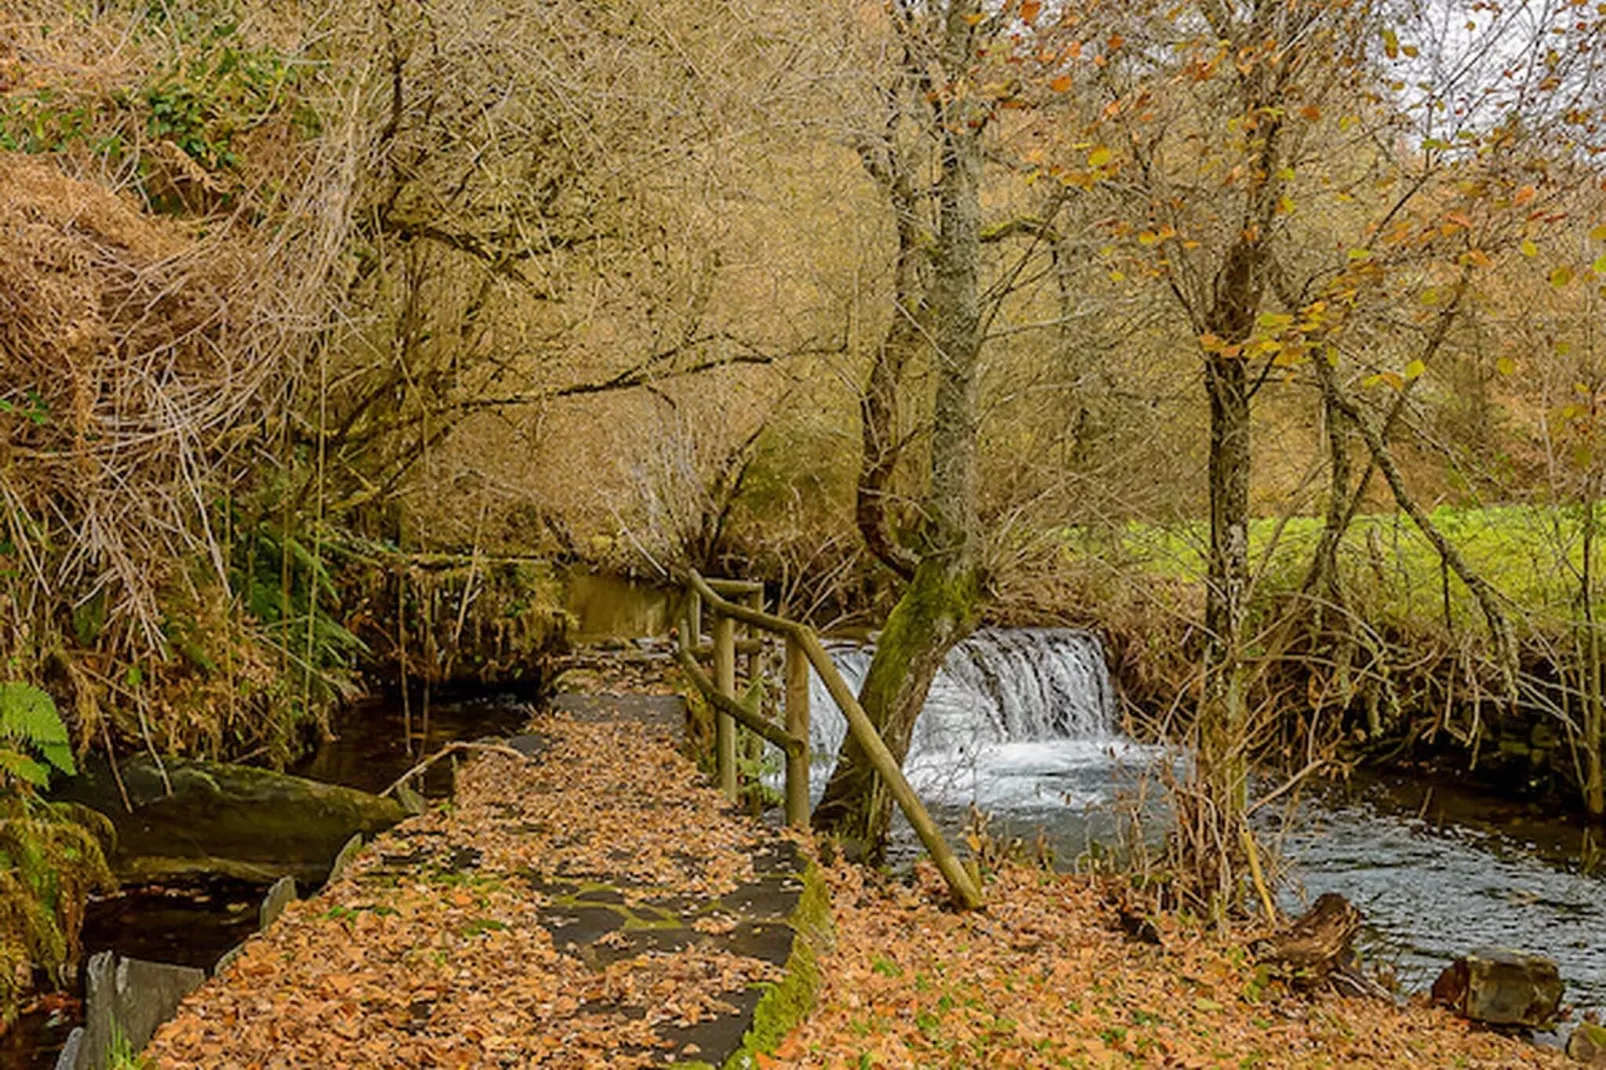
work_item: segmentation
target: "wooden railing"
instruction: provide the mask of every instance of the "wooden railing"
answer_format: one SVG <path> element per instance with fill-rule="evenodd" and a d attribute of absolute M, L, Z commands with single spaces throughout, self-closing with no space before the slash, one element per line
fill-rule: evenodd
<path fill-rule="evenodd" d="M 809 819 L 810 723 L 808 669 L 811 664 L 847 721 L 849 731 L 863 750 L 938 867 L 960 905 L 971 909 L 983 903 L 979 886 L 949 846 L 861 706 L 853 690 L 842 677 L 815 633 L 808 626 L 763 611 L 763 585 L 753 582 L 704 578 L 693 570 L 685 576 L 676 656 L 684 671 L 715 709 L 717 780 L 722 791 L 734 801 L 737 794 L 737 725 L 743 726 L 779 747 L 786 756 L 785 815 L 788 825 L 805 828 Z M 784 686 L 784 729 L 765 718 L 757 703 L 740 701 L 736 687 L 736 662 L 739 652 L 749 656 L 749 680 L 759 679 L 760 631 L 785 639 Z M 711 645 L 702 642 L 704 612 L 710 619 Z M 699 655 L 712 656 L 713 677 L 698 662 Z M 737 641 L 736 624 L 747 625 L 747 641 Z"/>

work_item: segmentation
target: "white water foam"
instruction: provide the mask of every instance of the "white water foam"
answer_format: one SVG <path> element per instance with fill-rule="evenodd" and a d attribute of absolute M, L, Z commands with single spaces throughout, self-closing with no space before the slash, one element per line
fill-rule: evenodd
<path fill-rule="evenodd" d="M 1119 735 L 1115 722 L 1115 700 L 1100 640 L 1092 633 L 1070 629 L 983 629 L 954 648 L 934 681 L 913 737 L 904 771 L 915 788 L 931 802 L 952 807 L 973 804 L 985 810 L 1012 811 L 1094 806 L 1111 800 L 1116 780 L 1111 770 L 1139 749 Z M 815 759 L 810 781 L 816 797 L 827 781 L 846 730 L 846 721 L 817 676 L 811 675 L 811 746 Z M 872 647 L 832 645 L 831 657 L 854 692 L 860 690 L 874 652 Z"/>

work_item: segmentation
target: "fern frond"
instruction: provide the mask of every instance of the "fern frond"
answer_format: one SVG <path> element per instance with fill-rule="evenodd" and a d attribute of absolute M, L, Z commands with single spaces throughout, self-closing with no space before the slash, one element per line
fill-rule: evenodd
<path fill-rule="evenodd" d="M 6 748 L 0 748 L 0 771 L 42 789 L 48 786 L 48 769 L 28 756 L 17 751 Z"/>
<path fill-rule="evenodd" d="M 69 736 L 54 701 L 48 693 L 29 684 L 14 682 L 0 682 L 0 737 L 38 750 L 49 764 L 66 775 L 74 775 L 76 770 L 71 751 Z"/>

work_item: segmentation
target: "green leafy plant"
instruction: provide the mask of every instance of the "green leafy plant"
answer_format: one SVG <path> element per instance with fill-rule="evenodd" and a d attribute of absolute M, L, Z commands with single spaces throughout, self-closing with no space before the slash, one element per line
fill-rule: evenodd
<path fill-rule="evenodd" d="M 21 682 L 0 682 L 0 771 L 7 780 L 19 780 L 35 788 L 46 788 L 51 768 L 67 775 L 74 775 L 76 770 L 66 729 L 50 695 L 37 687 Z M 1 779 L 0 786 L 8 786 Z"/>
<path fill-rule="evenodd" d="M 79 938 L 87 896 L 93 891 L 113 884 L 104 853 L 114 834 L 105 816 L 76 805 L 42 801 L 36 792 L 48 785 L 51 770 L 70 775 L 76 772 L 67 730 L 49 693 L 23 682 L 0 682 L 0 1020 L 9 1020 L 27 984 L 22 980 L 40 970 L 58 984 L 66 982 L 80 954 Z"/>

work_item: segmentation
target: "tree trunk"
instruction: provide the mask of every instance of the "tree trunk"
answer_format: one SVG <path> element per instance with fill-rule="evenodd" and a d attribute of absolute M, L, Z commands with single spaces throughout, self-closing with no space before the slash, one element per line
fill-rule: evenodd
<path fill-rule="evenodd" d="M 918 221 L 918 204 L 906 166 L 889 134 L 884 158 L 867 147 L 861 154 L 867 171 L 881 183 L 895 216 L 897 241 L 892 319 L 875 356 L 866 388 L 861 398 L 861 461 L 856 493 L 855 521 L 868 549 L 879 560 L 904 580 L 912 579 L 918 562 L 913 553 L 894 537 L 888 513 L 888 489 L 901 451 L 899 394 L 904 368 L 924 344 L 926 304 L 920 281 L 925 254 Z"/>
<path fill-rule="evenodd" d="M 1250 424 L 1250 389 L 1244 361 L 1213 355 L 1206 364 L 1206 383 L 1210 401 L 1211 427 L 1209 458 L 1210 540 L 1207 586 L 1204 692 L 1199 717 L 1199 770 L 1220 815 L 1229 820 L 1242 811 L 1245 801 L 1246 765 L 1243 741 L 1247 710 L 1243 686 L 1242 629 L 1248 582 L 1249 485 L 1251 457 Z"/>
<path fill-rule="evenodd" d="M 1255 241 L 1244 239 L 1230 248 L 1216 277 L 1206 327 L 1227 345 L 1205 355 L 1205 384 L 1211 410 L 1208 469 L 1210 530 L 1206 601 L 1206 645 L 1202 696 L 1198 720 L 1198 774 L 1215 815 L 1212 824 L 1224 845 L 1237 845 L 1237 831 L 1246 802 L 1247 768 L 1245 729 L 1248 721 L 1242 648 L 1243 621 L 1249 588 L 1248 539 L 1251 462 L 1251 402 L 1253 389 L 1242 347 L 1252 334 L 1262 294 L 1259 266 L 1265 250 Z M 1195 872 L 1223 872 L 1206 856 Z"/>
<path fill-rule="evenodd" d="M 1598 496 L 1595 480 L 1593 476 L 1586 480 L 1583 498 L 1582 568 L 1580 580 L 1581 615 L 1583 634 L 1581 646 L 1584 657 L 1583 774 L 1581 786 L 1587 815 L 1597 821 L 1606 815 L 1606 770 L 1603 766 L 1603 736 L 1606 732 L 1606 697 L 1603 693 L 1600 638 L 1593 602 L 1595 544 L 1598 536 L 1596 511 Z"/>
<path fill-rule="evenodd" d="M 951 647 L 971 630 L 982 596 L 973 571 L 953 570 L 940 558 L 929 557 L 921 562 L 914 578 L 889 617 L 858 698 L 892 755 L 901 763 L 907 755 L 915 725 L 933 679 Z M 836 766 L 811 820 L 815 830 L 837 835 L 852 857 L 875 864 L 882 859 L 892 816 L 892 797 L 862 749 L 850 735 L 843 743 Z"/>
<path fill-rule="evenodd" d="M 938 187 L 939 226 L 926 305 L 937 380 L 931 436 L 930 468 L 918 567 L 886 624 L 860 696 L 862 706 L 895 759 L 903 762 L 931 682 L 950 649 L 973 628 L 984 593 L 978 567 L 976 371 L 982 343 L 979 286 L 982 148 L 986 103 L 961 97 L 934 103 L 934 125 L 942 137 Z M 891 822 L 891 797 L 850 735 L 811 822 L 816 830 L 837 835 L 852 851 L 873 862 L 882 858 Z M 951 0 L 942 16 L 938 61 L 956 82 L 974 60 L 980 0 Z"/>

